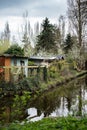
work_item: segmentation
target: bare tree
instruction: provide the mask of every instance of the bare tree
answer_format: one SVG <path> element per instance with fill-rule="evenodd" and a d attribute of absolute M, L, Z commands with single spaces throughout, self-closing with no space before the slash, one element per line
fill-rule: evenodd
<path fill-rule="evenodd" d="M 62 15 L 60 15 L 59 20 L 59 28 L 61 35 L 61 45 L 64 41 L 65 33 L 65 17 Z"/>
<path fill-rule="evenodd" d="M 84 31 L 87 26 L 87 0 L 67 0 L 68 4 L 68 13 L 69 23 L 72 25 L 70 26 L 74 28 L 72 29 L 74 34 L 77 36 L 79 48 L 80 52 L 79 50 L 79 55 L 78 59 L 79 57 L 80 68 L 82 68 L 82 65 L 85 59 L 84 58 L 85 49 L 84 48 L 84 41 L 86 34 L 85 35 Z"/>
<path fill-rule="evenodd" d="M 29 20 L 28 19 L 28 12 L 26 11 L 23 15 L 24 25 L 23 23 L 22 30 L 23 36 L 22 37 L 22 41 L 24 44 L 24 52 L 25 56 L 27 56 L 31 55 L 32 50 L 31 39 L 32 35 L 32 31 Z"/>
<path fill-rule="evenodd" d="M 39 35 L 40 31 L 39 24 L 39 22 L 36 22 L 34 26 L 35 34 L 36 36 Z"/>
<path fill-rule="evenodd" d="M 8 41 L 10 40 L 10 31 L 9 24 L 10 23 L 6 22 L 4 32 L 4 39 Z"/>
<path fill-rule="evenodd" d="M 10 31 L 9 24 L 10 23 L 6 22 L 4 31 L 0 34 L 0 54 L 4 53 L 10 46 Z"/>
<path fill-rule="evenodd" d="M 77 35 L 80 48 L 82 45 L 83 39 L 83 35 L 84 29 L 87 23 L 87 6 L 86 8 L 87 4 L 87 0 L 67 0 L 68 2 L 68 14 L 69 22 L 71 25 L 72 28 L 73 26 L 73 32 L 76 36 Z"/>

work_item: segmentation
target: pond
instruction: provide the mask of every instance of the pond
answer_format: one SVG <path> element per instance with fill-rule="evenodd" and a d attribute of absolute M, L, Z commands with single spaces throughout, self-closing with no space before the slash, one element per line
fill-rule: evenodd
<path fill-rule="evenodd" d="M 35 97 L 32 99 L 31 98 L 27 100 L 27 103 L 24 99 L 24 97 L 22 97 L 22 102 L 20 97 L 17 97 L 15 101 L 13 97 L 5 97 L 0 99 L 0 121 L 8 123 L 10 121 L 28 119 L 26 120 L 36 121 L 41 119 L 45 117 L 57 117 L 70 115 L 75 116 L 82 116 L 80 115 L 86 116 L 87 112 L 87 75 L 83 76 L 85 77 L 81 77 L 70 82 L 65 84 L 66 85 L 59 86 L 47 92 L 45 92 L 37 97 L 33 96 Z"/>

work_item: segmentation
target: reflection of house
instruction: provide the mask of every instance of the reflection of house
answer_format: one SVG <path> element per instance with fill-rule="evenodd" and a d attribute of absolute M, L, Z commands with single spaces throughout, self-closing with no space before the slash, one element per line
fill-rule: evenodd
<path fill-rule="evenodd" d="M 8 81 L 9 81 L 10 77 L 10 68 L 15 66 L 16 67 L 22 68 L 22 66 L 28 66 L 28 58 L 26 57 L 19 56 L 15 55 L 3 54 L 4 55 L 0 55 L 0 66 L 4 68 L 5 68 L 4 71 L 5 80 Z M 23 69 L 24 75 L 28 76 L 27 75 L 28 71 L 27 72 L 27 67 Z"/>

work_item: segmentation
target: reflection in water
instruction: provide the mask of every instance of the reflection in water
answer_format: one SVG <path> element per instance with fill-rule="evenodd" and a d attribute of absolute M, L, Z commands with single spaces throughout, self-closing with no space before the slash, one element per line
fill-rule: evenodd
<path fill-rule="evenodd" d="M 43 113 L 40 115 L 38 115 L 38 110 L 35 108 L 29 108 L 28 111 L 29 116 L 26 118 L 32 121 L 36 121 L 40 120 L 44 117 Z"/>
<path fill-rule="evenodd" d="M 87 74 L 85 77 L 85 83 L 87 87 Z"/>
<path fill-rule="evenodd" d="M 41 113 L 42 114 L 45 116 L 43 117 L 50 116 L 56 117 L 61 116 L 67 116 L 69 114 L 77 116 L 80 116 L 86 114 L 87 106 L 84 102 L 85 102 L 87 95 L 87 85 L 85 82 L 86 80 L 84 79 L 87 78 L 87 77 L 83 78 L 77 79 L 63 86 L 56 88 L 50 92 L 46 93 L 32 101 L 29 105 L 29 106 L 34 108 L 39 111 L 40 114 L 38 115 L 38 114 L 37 112 L 37 116 L 40 116 Z"/>
<path fill-rule="evenodd" d="M 77 116 L 86 115 L 87 113 L 87 100 L 86 102 L 87 96 L 87 76 L 86 76 L 79 79 L 73 80 L 73 81 L 69 83 L 54 89 L 48 92 L 42 94 L 42 95 L 27 102 L 26 107 L 23 106 L 20 101 L 20 109 L 19 107 L 15 108 L 12 107 L 14 103 L 13 102 L 11 98 L 5 99 L 4 98 L 4 103 L 1 99 L 0 104 L 0 120 L 2 120 L 6 122 L 12 121 L 14 119 L 18 120 L 27 118 L 26 117 L 26 115 L 24 115 L 24 112 L 27 108 L 28 110 L 28 115 L 27 119 L 34 121 L 39 120 L 45 117 L 50 116 L 56 117 L 61 116 L 67 116 L 69 114 Z M 17 106 L 19 106 L 18 104 Z M 21 113 L 20 111 L 21 109 Z M 16 103 L 17 105 L 17 102 Z M 4 114 L 1 114 L 2 113 Z"/>

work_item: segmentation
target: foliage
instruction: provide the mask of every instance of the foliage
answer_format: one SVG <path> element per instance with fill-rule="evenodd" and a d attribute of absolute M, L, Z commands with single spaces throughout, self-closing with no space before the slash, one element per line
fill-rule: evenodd
<path fill-rule="evenodd" d="M 15 45 L 11 45 L 9 49 L 4 53 L 8 54 L 17 55 L 24 56 L 24 50 L 17 44 L 13 44 Z"/>
<path fill-rule="evenodd" d="M 10 82 L 6 82 L 3 80 L 1 81 L 0 82 L 0 86 L 1 90 L 6 92 L 6 91 L 10 92 L 8 91 L 14 91 L 15 92 L 16 91 L 16 87 L 14 83 Z"/>
<path fill-rule="evenodd" d="M 68 53 L 70 49 L 71 51 L 72 49 L 73 41 L 71 35 L 69 34 L 68 33 L 65 40 L 64 49 L 65 53 Z"/>
<path fill-rule="evenodd" d="M 47 81 L 47 68 L 45 66 L 43 69 L 43 78 L 46 83 Z"/>
<path fill-rule="evenodd" d="M 43 30 L 41 31 L 40 35 L 38 35 L 37 39 L 36 50 L 38 51 L 42 50 L 44 53 L 44 51 L 47 52 L 52 52 L 50 53 L 55 52 L 53 53 L 57 52 L 57 47 L 55 42 L 55 38 L 54 27 L 51 23 L 50 25 L 48 18 L 44 18 L 46 19 L 44 20 L 42 26 Z"/>
<path fill-rule="evenodd" d="M 29 61 L 28 64 L 30 66 L 34 66 L 36 64 L 32 61 Z"/>
<path fill-rule="evenodd" d="M 1 33 L 0 38 L 0 54 L 3 54 L 6 50 L 7 52 L 8 47 L 9 49 L 10 43 L 10 33 L 9 24 L 10 23 L 6 22 L 4 32 Z"/>
<path fill-rule="evenodd" d="M 25 91 L 24 90 L 23 95 L 19 96 L 21 95 L 15 95 L 13 102 L 11 116 L 11 120 L 14 120 L 12 119 L 17 120 L 18 118 L 21 119 L 23 118 L 24 120 L 24 116 L 28 114 L 26 113 L 25 112 L 25 107 L 27 104 L 27 103 L 29 100 L 31 96 L 30 97 L 30 92 Z"/>
<path fill-rule="evenodd" d="M 38 77 L 34 76 L 32 76 L 28 78 L 23 78 L 19 80 L 16 86 L 16 88 L 20 90 L 21 91 L 26 90 L 27 91 L 34 92 L 39 89 L 40 82 Z"/>
<path fill-rule="evenodd" d="M 21 130 L 19 129 L 24 130 L 86 130 L 87 128 L 87 118 L 82 118 L 78 119 L 74 117 L 69 117 L 65 118 L 67 117 L 63 117 L 61 118 L 46 118 L 42 120 L 37 122 L 33 122 L 25 123 L 22 125 L 18 123 L 14 123 L 9 125 L 10 126 L 5 127 L 1 127 L 0 129 L 3 130 Z"/>
<path fill-rule="evenodd" d="M 0 81 L 0 93 L 9 94 L 13 94 L 13 95 L 18 93 L 20 93 L 18 94 L 23 93 L 23 91 L 35 92 L 39 89 L 40 85 L 40 80 L 39 76 L 32 76 L 28 78 L 24 77 L 21 78 L 23 79 L 18 79 L 20 80 L 15 83 L 13 82 L 6 82 L 3 80 L 4 81 Z"/>
<path fill-rule="evenodd" d="M 10 46 L 9 42 L 6 40 L 2 40 L 1 38 L 0 43 L 0 54 L 2 54 L 6 51 L 7 51 Z"/>

